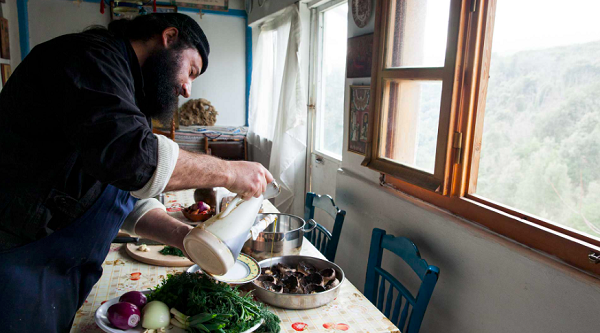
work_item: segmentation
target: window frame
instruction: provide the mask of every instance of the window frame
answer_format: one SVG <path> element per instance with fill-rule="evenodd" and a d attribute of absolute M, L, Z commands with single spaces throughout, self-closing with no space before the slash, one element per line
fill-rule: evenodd
<path fill-rule="evenodd" d="M 378 71 L 385 52 L 379 52 L 382 39 L 381 31 L 386 28 L 386 10 L 391 0 L 379 0 L 377 4 L 371 94 L 377 98 L 370 125 L 367 155 L 362 165 L 381 172 L 380 185 L 430 203 L 451 213 L 479 224 L 491 231 L 511 239 L 535 250 L 542 251 L 557 258 L 561 261 L 596 277 L 600 277 L 600 265 L 593 262 L 590 257 L 591 253 L 600 254 L 600 239 L 558 224 L 492 201 L 475 194 L 481 147 L 494 22 L 497 0 L 452 0 L 451 9 L 458 10 L 454 6 L 460 1 L 459 20 L 453 22 L 451 13 L 447 48 L 450 48 L 452 33 L 457 32 L 455 42 L 457 46 L 452 82 L 453 83 L 451 104 L 448 108 L 448 130 L 445 137 L 438 136 L 438 148 L 441 140 L 445 145 L 444 181 L 435 190 L 420 183 L 410 174 L 403 174 L 405 168 L 378 163 L 376 159 L 378 131 L 381 97 L 377 86 L 381 83 Z"/>
<path fill-rule="evenodd" d="M 388 9 L 394 0 L 383 0 L 377 2 L 376 10 L 371 87 L 371 95 L 376 97 L 370 121 L 369 137 L 367 141 L 367 148 L 365 158 L 362 165 L 385 173 L 413 184 L 446 194 L 448 190 L 447 184 L 448 173 L 447 168 L 451 153 L 449 146 L 453 139 L 451 131 L 453 115 L 455 111 L 452 102 L 455 91 L 453 82 L 456 70 L 460 65 L 461 56 L 460 52 L 462 43 L 459 39 L 459 31 L 453 28 L 459 26 L 461 0 L 450 0 L 449 24 L 444 67 L 412 67 L 386 68 L 386 49 L 388 45 L 387 39 L 389 16 Z M 382 144 L 380 138 L 381 126 L 374 126 L 374 124 L 381 125 L 383 115 L 382 106 L 386 79 L 437 81 L 442 81 L 442 88 L 439 119 L 434 171 L 433 174 L 378 156 Z"/>
<path fill-rule="evenodd" d="M 324 105 L 323 101 L 322 90 L 323 48 L 323 37 L 325 24 L 324 19 L 325 12 L 340 6 L 348 4 L 348 0 L 330 0 L 313 8 L 315 13 L 310 15 L 316 15 L 316 28 L 312 37 L 315 41 L 316 45 L 314 45 L 316 53 L 314 56 L 316 61 L 315 70 L 315 80 L 311 84 L 315 85 L 314 90 L 315 100 L 314 118 L 316 121 L 312 134 L 314 138 L 312 138 L 313 146 L 312 151 L 316 154 L 320 155 L 335 163 L 341 163 L 343 154 L 343 146 L 341 155 L 336 155 L 321 149 L 320 148 L 322 137 L 322 119 L 319 119 L 324 111 L 322 107 Z M 343 107 L 339 112 L 344 112 Z M 343 141 L 343 132 L 342 139 Z"/>

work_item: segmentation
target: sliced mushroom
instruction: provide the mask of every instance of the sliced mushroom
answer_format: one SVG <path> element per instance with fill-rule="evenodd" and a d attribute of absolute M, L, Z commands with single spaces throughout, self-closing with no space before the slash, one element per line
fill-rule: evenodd
<path fill-rule="evenodd" d="M 281 281 L 284 287 L 290 290 L 294 290 L 298 288 L 299 284 L 299 282 L 297 278 L 293 275 L 289 275 L 282 279 Z"/>
<path fill-rule="evenodd" d="M 283 275 L 287 275 L 287 274 L 296 272 L 296 269 L 293 268 L 287 265 L 280 263 L 278 263 L 275 268 L 277 270 Z"/>
<path fill-rule="evenodd" d="M 319 272 L 321 276 L 322 276 L 325 283 L 326 283 L 336 278 L 335 270 L 332 268 L 327 268 L 325 269 L 324 269 Z"/>
<path fill-rule="evenodd" d="M 322 286 L 324 285 L 324 280 L 322 276 L 318 273 L 313 273 L 305 277 L 306 283 L 309 285 L 314 284 Z"/>
<path fill-rule="evenodd" d="M 313 294 L 326 291 L 326 288 L 320 285 L 314 284 L 309 284 L 306 288 L 306 293 L 309 294 Z"/>
<path fill-rule="evenodd" d="M 336 278 L 327 283 L 326 288 L 328 290 L 335 288 L 336 286 L 340 284 L 340 281 Z"/>
<path fill-rule="evenodd" d="M 298 263 L 297 270 L 300 272 L 306 275 L 308 275 L 316 272 L 316 271 L 315 267 L 303 261 L 301 261 Z"/>
<path fill-rule="evenodd" d="M 261 274 L 264 275 L 273 275 L 273 271 L 268 267 L 262 267 L 261 270 Z"/>
<path fill-rule="evenodd" d="M 263 281 L 265 282 L 262 282 L 263 288 L 269 291 L 272 291 L 277 293 L 281 293 L 283 289 L 284 288 L 280 285 L 277 285 L 267 281 Z"/>
<path fill-rule="evenodd" d="M 277 283 L 277 279 L 272 275 L 260 275 L 257 280 L 263 282 L 269 282 L 275 284 Z"/>

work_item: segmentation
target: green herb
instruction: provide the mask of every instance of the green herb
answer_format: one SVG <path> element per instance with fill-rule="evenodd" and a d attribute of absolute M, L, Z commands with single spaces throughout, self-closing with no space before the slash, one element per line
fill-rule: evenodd
<path fill-rule="evenodd" d="M 159 300 L 167 304 L 170 308 L 174 308 L 183 313 L 179 317 L 188 324 L 187 331 L 195 333 L 204 332 L 225 332 L 238 333 L 249 329 L 263 320 L 265 321 L 256 332 L 269 332 L 276 333 L 280 331 L 279 323 L 281 319 L 266 309 L 264 305 L 253 300 L 251 293 L 242 296 L 238 290 L 224 283 L 217 282 L 204 274 L 194 273 L 183 273 L 175 275 L 168 275 L 167 279 L 162 281 L 160 285 L 153 289 L 148 297 L 148 301 Z"/>
<path fill-rule="evenodd" d="M 170 255 L 182 257 L 186 257 L 185 256 L 181 250 L 175 247 L 170 246 L 166 246 L 161 250 L 158 252 L 164 255 Z"/>

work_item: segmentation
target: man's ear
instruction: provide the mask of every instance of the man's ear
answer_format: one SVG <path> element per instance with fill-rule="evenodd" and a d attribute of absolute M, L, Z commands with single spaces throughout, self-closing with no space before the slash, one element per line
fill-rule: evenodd
<path fill-rule="evenodd" d="M 168 48 L 176 42 L 178 37 L 178 29 L 174 27 L 170 27 L 166 29 L 162 32 L 161 39 L 161 44 L 166 48 Z"/>

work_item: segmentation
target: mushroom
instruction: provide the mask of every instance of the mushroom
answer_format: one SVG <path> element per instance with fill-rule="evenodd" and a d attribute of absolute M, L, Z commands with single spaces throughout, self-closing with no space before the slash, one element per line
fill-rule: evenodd
<path fill-rule="evenodd" d="M 301 261 L 298 263 L 297 270 L 300 272 L 306 275 L 312 274 L 312 273 L 316 272 L 316 269 L 311 265 L 303 261 Z"/>
<path fill-rule="evenodd" d="M 277 283 L 277 279 L 272 275 L 262 275 L 258 277 L 258 281 L 265 282 L 269 282 L 275 284 Z"/>
<path fill-rule="evenodd" d="M 326 289 L 329 290 L 334 288 L 340 284 L 340 281 L 336 278 L 330 281 L 330 282 L 326 284 Z"/>
<path fill-rule="evenodd" d="M 297 278 L 293 275 L 289 275 L 289 276 L 284 277 L 281 281 L 284 287 L 290 290 L 294 290 L 298 288 L 299 284 L 299 282 Z"/>
<path fill-rule="evenodd" d="M 309 285 L 314 284 L 322 286 L 324 285 L 324 278 L 318 273 L 313 273 L 305 277 L 306 283 Z"/>
<path fill-rule="evenodd" d="M 326 288 L 320 285 L 314 284 L 309 284 L 306 289 L 306 293 L 309 294 L 313 294 L 326 291 Z"/>
<path fill-rule="evenodd" d="M 287 265 L 280 263 L 278 263 L 275 268 L 277 270 L 281 273 L 279 274 L 285 275 L 296 272 L 296 269 L 293 268 Z"/>
<path fill-rule="evenodd" d="M 326 283 L 336 278 L 335 270 L 332 268 L 327 268 L 320 271 L 320 275 L 322 276 L 325 283 Z"/>
<path fill-rule="evenodd" d="M 280 293 L 283 291 L 283 287 L 281 285 L 277 285 L 273 283 L 267 281 L 263 281 L 265 282 L 262 282 L 263 288 L 269 291 Z"/>

